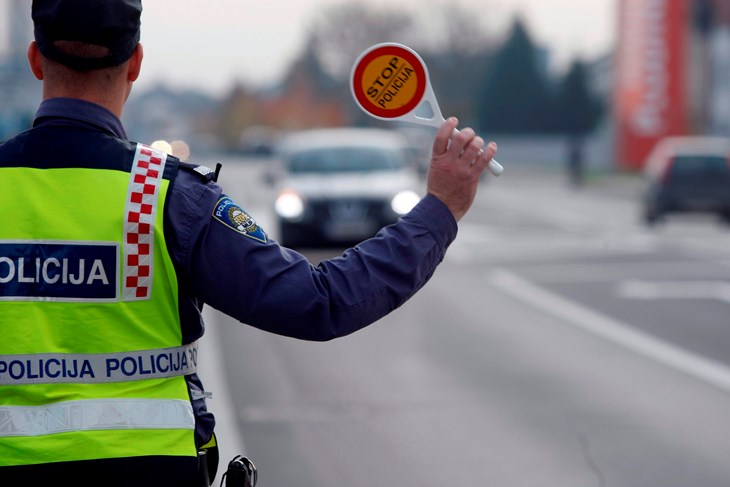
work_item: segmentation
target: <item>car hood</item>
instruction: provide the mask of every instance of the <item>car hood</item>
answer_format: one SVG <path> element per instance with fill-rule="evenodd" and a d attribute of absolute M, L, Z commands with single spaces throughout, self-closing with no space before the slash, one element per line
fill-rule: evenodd
<path fill-rule="evenodd" d="M 293 190 L 306 197 L 321 197 L 325 198 L 340 197 L 391 197 L 401 191 L 408 190 L 419 192 L 419 180 L 415 174 L 408 172 L 390 172 L 330 174 L 299 175 L 282 180 L 281 189 Z"/>

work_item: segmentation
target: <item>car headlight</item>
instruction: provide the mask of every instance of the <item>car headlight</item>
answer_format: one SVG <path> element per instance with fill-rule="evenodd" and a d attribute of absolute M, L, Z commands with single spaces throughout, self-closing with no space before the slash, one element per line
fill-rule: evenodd
<path fill-rule="evenodd" d="M 391 201 L 391 207 L 396 214 L 400 215 L 404 215 L 411 211 L 411 210 L 420 200 L 419 195 L 413 191 L 407 190 L 406 191 L 402 191 L 395 195 Z"/>
<path fill-rule="evenodd" d="M 275 210 L 278 215 L 284 218 L 293 219 L 299 218 L 303 214 L 304 208 L 304 203 L 301 197 L 296 193 L 292 191 L 283 191 L 277 198 L 275 202 Z"/>

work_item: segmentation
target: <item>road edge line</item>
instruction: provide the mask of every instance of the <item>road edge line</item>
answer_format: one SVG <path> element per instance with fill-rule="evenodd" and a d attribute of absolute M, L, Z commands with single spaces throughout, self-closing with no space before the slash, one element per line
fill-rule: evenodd
<path fill-rule="evenodd" d="M 705 358 L 633 328 L 628 324 L 600 313 L 559 295 L 551 292 L 503 268 L 497 268 L 486 275 L 488 282 L 510 296 L 535 308 L 540 309 L 578 328 L 605 339 L 669 367 L 689 375 L 726 392 L 730 392 L 730 368 L 716 361 Z"/>

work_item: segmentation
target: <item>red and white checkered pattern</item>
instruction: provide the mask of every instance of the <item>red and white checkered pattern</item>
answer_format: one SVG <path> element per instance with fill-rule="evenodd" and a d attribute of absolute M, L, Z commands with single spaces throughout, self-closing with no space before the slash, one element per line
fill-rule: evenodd
<path fill-rule="evenodd" d="M 159 188 L 167 158 L 167 154 L 138 143 L 131 173 L 125 210 L 124 243 L 123 291 L 122 296 L 123 301 L 150 300 L 153 276 L 154 234 L 154 226 L 159 194 Z"/>

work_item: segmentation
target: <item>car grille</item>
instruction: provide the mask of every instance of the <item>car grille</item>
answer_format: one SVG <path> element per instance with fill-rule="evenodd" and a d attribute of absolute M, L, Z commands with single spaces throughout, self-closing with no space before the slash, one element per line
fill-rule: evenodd
<path fill-rule="evenodd" d="M 330 199 L 311 202 L 311 208 L 314 214 L 314 218 L 321 221 L 326 220 L 358 220 L 371 219 L 381 221 L 390 219 L 391 212 L 387 203 L 381 200 L 376 200 L 364 198 L 349 198 L 347 199 Z"/>

